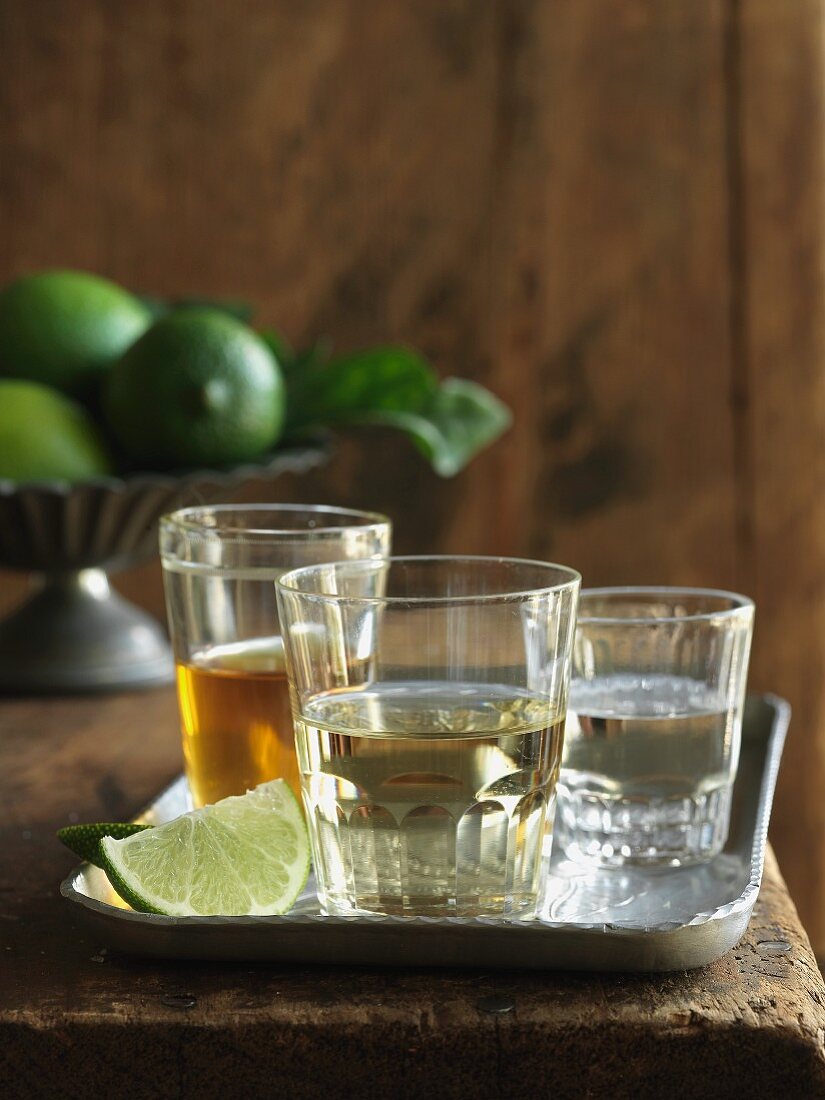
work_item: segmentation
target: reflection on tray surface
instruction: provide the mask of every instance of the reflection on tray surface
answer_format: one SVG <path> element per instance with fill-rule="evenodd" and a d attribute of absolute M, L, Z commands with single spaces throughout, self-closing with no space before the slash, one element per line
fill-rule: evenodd
<path fill-rule="evenodd" d="M 750 878 L 750 869 L 737 854 L 724 852 L 709 863 L 697 867 L 656 872 L 636 868 L 596 871 L 562 858 L 553 860 L 542 917 L 545 921 L 584 924 L 609 924 L 637 928 L 661 927 L 666 924 L 683 925 L 692 921 L 698 914 L 710 912 L 738 897 L 745 890 Z"/>

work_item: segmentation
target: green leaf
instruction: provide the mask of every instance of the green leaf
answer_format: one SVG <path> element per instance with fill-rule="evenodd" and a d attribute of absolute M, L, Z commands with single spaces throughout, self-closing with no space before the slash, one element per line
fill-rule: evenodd
<path fill-rule="evenodd" d="M 437 377 L 427 362 L 417 353 L 402 347 L 386 347 L 329 360 L 316 354 L 303 364 L 303 369 L 292 378 L 288 387 L 288 419 L 291 427 L 318 424 L 332 425 L 349 423 L 362 414 L 383 410 L 414 411 L 423 407 L 437 390 Z"/>
<path fill-rule="evenodd" d="M 359 422 L 395 427 L 407 433 L 439 475 L 446 478 L 454 476 L 464 468 L 474 456 L 497 439 L 512 424 L 512 416 L 506 405 L 481 385 L 467 380 L 451 378 L 444 381 L 426 408 L 418 412 L 380 411 L 363 415 Z"/>
<path fill-rule="evenodd" d="M 326 368 L 332 357 L 333 348 L 332 341 L 327 337 L 319 337 L 307 348 L 295 354 L 293 364 L 295 370 L 307 375 L 317 372 Z"/>
<path fill-rule="evenodd" d="M 480 384 L 465 379 L 449 378 L 443 381 L 420 425 L 416 425 L 410 432 L 419 448 L 430 461 L 437 473 L 444 477 L 454 476 L 479 452 L 494 442 L 512 425 L 512 415 L 508 407 L 496 396 Z"/>
<path fill-rule="evenodd" d="M 331 356 L 331 343 L 325 338 L 320 338 L 307 348 L 297 352 L 282 335 L 271 329 L 265 329 L 258 333 L 276 357 L 286 378 L 293 374 L 302 380 L 301 385 L 305 384 L 304 376 L 322 366 L 326 366 Z"/>
<path fill-rule="evenodd" d="M 285 372 L 289 370 L 296 359 L 296 353 L 286 338 L 281 334 L 272 329 L 260 330 L 258 335 L 270 349 Z"/>
<path fill-rule="evenodd" d="M 309 426 L 382 425 L 405 431 L 440 476 L 451 477 L 460 471 L 476 453 L 496 439 L 511 423 L 511 414 L 505 405 L 485 388 L 473 382 L 452 378 L 440 384 L 432 367 L 417 353 L 402 347 L 386 347 L 331 360 L 317 354 L 307 359 L 287 376 L 289 429 L 293 434 Z"/>

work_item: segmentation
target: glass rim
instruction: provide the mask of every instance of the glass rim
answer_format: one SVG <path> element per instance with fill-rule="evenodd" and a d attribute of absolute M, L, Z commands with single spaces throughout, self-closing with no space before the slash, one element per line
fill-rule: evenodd
<path fill-rule="evenodd" d="M 581 589 L 577 619 L 577 623 L 620 624 L 641 625 L 659 623 L 675 623 L 709 621 L 736 617 L 744 611 L 755 611 L 755 604 L 752 598 L 729 590 L 686 586 L 611 586 Z M 588 614 L 584 605 L 590 596 L 601 597 L 660 597 L 664 599 L 676 597 L 707 597 L 728 601 L 729 606 L 713 610 L 707 610 L 677 615 L 632 615 Z"/>
<path fill-rule="evenodd" d="M 333 605 L 348 604 L 393 606 L 397 607 L 413 605 L 422 606 L 512 602 L 530 597 L 548 595 L 558 592 L 577 589 L 581 581 L 581 575 L 571 567 L 547 561 L 503 556 L 446 554 L 442 555 L 405 555 L 356 559 L 314 564 L 291 569 L 276 580 L 276 587 L 293 596 Z M 537 567 L 566 575 L 567 579 L 557 583 L 491 593 L 421 596 L 354 596 L 308 591 L 288 582 L 300 575 L 319 573 L 331 566 L 347 568 L 408 563 L 448 563 L 498 564 Z"/>
<path fill-rule="evenodd" d="M 191 537 L 241 542 L 248 538 L 304 541 L 312 538 L 339 537 L 347 530 L 367 531 L 389 527 L 393 524 L 389 517 L 381 513 L 323 504 L 281 504 L 273 503 L 241 504 L 221 503 L 189 506 L 164 514 L 159 523 L 161 531 L 176 531 Z M 234 513 L 286 515 L 316 515 L 321 518 L 334 516 L 353 521 L 337 525 L 287 527 L 270 525 L 264 526 L 216 526 L 207 524 L 198 518 L 210 513 Z"/>

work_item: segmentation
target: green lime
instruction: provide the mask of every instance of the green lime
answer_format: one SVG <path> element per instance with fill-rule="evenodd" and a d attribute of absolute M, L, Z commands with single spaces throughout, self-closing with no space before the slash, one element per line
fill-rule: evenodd
<path fill-rule="evenodd" d="M 200 465 L 217 466 L 255 459 L 276 444 L 284 421 L 285 393 L 281 370 L 273 354 L 257 334 L 241 322 L 218 310 L 194 307 L 178 310 L 156 322 L 114 365 L 105 383 L 104 410 L 115 436 L 130 458 L 140 464 L 163 468 Z"/>
<path fill-rule="evenodd" d="M 112 282 L 88 273 L 76 271 L 52 271 L 19 278 L 0 291 L 0 375 L 45 383 L 74 394 L 87 394 L 99 375 L 141 335 L 151 322 L 151 314 L 138 299 Z"/>
<path fill-rule="evenodd" d="M 170 822 L 120 840 L 105 836 L 99 843 L 99 860 L 117 893 L 136 910 L 173 916 L 282 914 L 290 909 L 305 885 L 309 870 L 309 844 L 302 812 L 286 781 L 279 779 L 261 785 L 243 796 L 234 796 L 186 814 Z"/>
<path fill-rule="evenodd" d="M 106 835 L 120 840 L 150 827 L 146 825 L 133 823 L 97 823 L 93 824 L 79 824 L 67 826 L 57 831 L 57 836 L 63 844 L 83 860 L 99 866 L 99 842 Z"/>
<path fill-rule="evenodd" d="M 99 430 L 85 409 L 59 391 L 37 383 L 12 379 L 0 379 L 0 477 L 16 481 L 56 480 L 77 481 L 110 473 L 113 467 L 105 442 Z"/>

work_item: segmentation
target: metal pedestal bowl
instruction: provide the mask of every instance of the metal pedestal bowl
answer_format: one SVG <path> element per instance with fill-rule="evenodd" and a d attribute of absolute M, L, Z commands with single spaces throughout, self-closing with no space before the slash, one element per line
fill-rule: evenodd
<path fill-rule="evenodd" d="M 170 681 L 174 674 L 172 654 L 164 629 L 155 619 L 111 590 L 107 573 L 149 559 L 157 549 L 156 524 L 161 515 L 183 505 L 229 499 L 253 479 L 269 479 L 286 472 L 303 472 L 322 463 L 328 452 L 320 445 L 282 450 L 261 465 L 247 465 L 224 471 L 197 471 L 180 476 L 151 474 L 122 478 L 101 478 L 73 485 L 60 482 L 17 484 L 0 479 L 0 567 L 41 574 L 34 595 L 0 624 L 0 692 L 15 694 L 102 691 L 156 685 Z"/>

